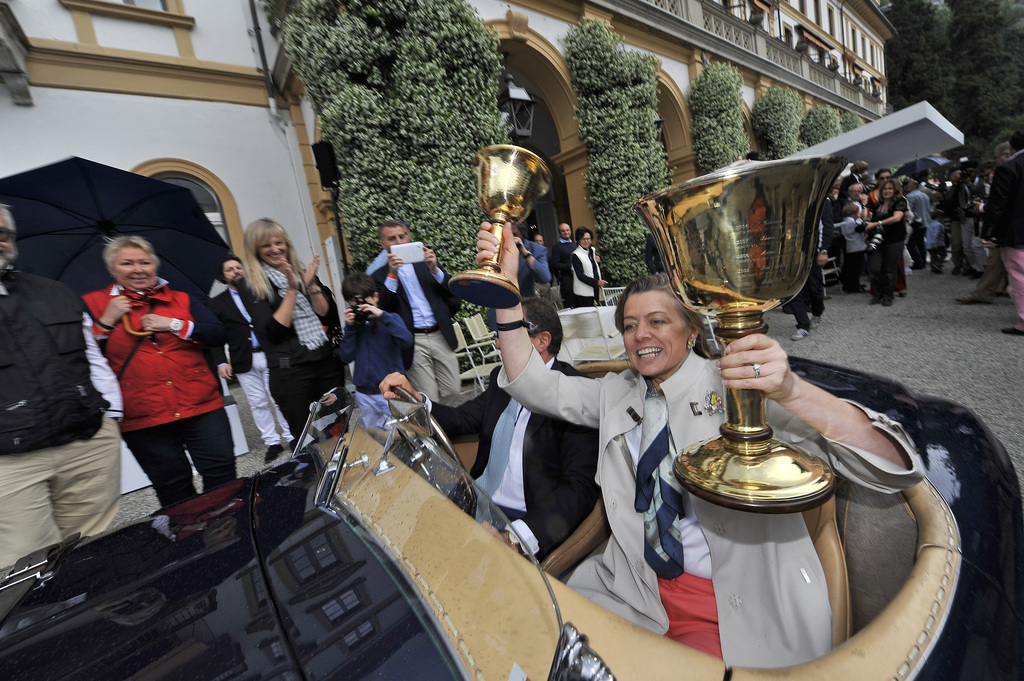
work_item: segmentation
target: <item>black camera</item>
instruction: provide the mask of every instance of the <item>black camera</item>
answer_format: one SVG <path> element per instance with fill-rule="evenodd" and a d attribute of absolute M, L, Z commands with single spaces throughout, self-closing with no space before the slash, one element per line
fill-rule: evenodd
<path fill-rule="evenodd" d="M 881 229 L 877 229 L 866 239 L 866 252 L 873 252 L 883 243 L 884 235 Z"/>
<path fill-rule="evenodd" d="M 353 326 L 361 326 L 365 324 L 369 321 L 371 316 L 369 312 L 357 309 L 362 305 L 367 304 L 366 300 L 362 295 L 357 295 L 353 297 L 354 302 L 350 306 L 354 316 L 353 322 Z"/>

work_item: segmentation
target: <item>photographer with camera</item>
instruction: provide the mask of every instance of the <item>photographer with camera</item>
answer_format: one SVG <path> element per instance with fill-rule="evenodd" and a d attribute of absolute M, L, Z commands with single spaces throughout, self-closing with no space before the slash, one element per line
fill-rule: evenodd
<path fill-rule="evenodd" d="M 383 311 L 378 307 L 379 297 L 374 279 L 363 273 L 350 273 L 342 282 L 342 295 L 348 306 L 344 313 L 345 325 L 339 348 L 339 355 L 342 362 L 354 362 L 353 381 L 355 386 L 357 403 L 362 414 L 371 409 L 388 415 L 389 409 L 379 390 L 380 382 L 390 373 L 403 371 L 402 350 L 411 347 L 414 342 L 413 336 L 398 314 Z"/>

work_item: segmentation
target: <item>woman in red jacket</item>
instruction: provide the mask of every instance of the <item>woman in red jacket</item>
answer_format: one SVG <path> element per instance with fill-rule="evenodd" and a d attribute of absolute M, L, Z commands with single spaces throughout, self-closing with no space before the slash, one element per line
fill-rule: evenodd
<path fill-rule="evenodd" d="M 111 286 L 83 296 L 95 323 L 94 330 L 112 369 L 117 375 L 125 401 L 124 418 L 121 424 L 122 437 L 154 486 L 161 505 L 166 506 L 196 494 L 186 450 L 203 479 L 204 491 L 236 479 L 232 437 L 218 382 L 206 362 L 201 345 L 223 345 L 227 332 L 213 314 L 188 294 L 171 290 L 166 281 L 157 277 L 159 261 L 150 243 L 142 237 L 124 236 L 112 240 L 103 251 L 106 266 L 116 282 Z"/>

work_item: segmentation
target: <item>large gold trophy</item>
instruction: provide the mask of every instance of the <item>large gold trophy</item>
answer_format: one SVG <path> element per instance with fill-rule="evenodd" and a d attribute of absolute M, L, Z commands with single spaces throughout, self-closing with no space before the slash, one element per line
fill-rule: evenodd
<path fill-rule="evenodd" d="M 499 262 L 506 223 L 519 221 L 530 213 L 536 200 L 545 194 L 551 186 L 551 174 L 544 162 L 535 154 L 520 147 L 509 145 L 496 145 L 484 148 L 477 152 L 472 161 L 472 166 L 478 181 L 478 196 L 481 208 L 493 226 L 493 233 L 498 239 L 498 253 L 478 269 L 461 272 L 452 277 L 449 285 L 452 292 L 462 299 L 485 307 L 502 308 L 514 307 L 520 300 L 518 284 L 501 274 Z"/>
<path fill-rule="evenodd" d="M 762 314 L 801 291 L 817 253 L 820 209 L 834 181 L 847 163 L 841 156 L 765 162 L 743 162 L 639 199 L 636 208 L 651 228 L 672 282 L 688 308 L 717 318 L 716 336 L 725 344 L 742 337 L 768 331 Z M 824 503 L 833 493 L 834 475 L 828 464 L 810 452 L 776 439 L 765 421 L 764 397 L 760 391 L 725 389 L 725 423 L 720 427 L 721 436 L 689 446 L 677 458 L 673 469 L 680 482 L 694 495 L 726 507 L 758 512 L 779 513 L 803 511 Z"/>

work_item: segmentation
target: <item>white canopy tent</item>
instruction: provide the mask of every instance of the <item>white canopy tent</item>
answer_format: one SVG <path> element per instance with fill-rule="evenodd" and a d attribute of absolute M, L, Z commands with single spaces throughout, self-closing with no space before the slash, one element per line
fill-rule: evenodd
<path fill-rule="evenodd" d="M 962 145 L 964 140 L 964 134 L 945 118 L 925 100 L 796 153 L 789 158 L 836 155 L 845 156 L 850 163 L 860 160 L 866 161 L 872 170 L 881 167 L 892 167 Z"/>

